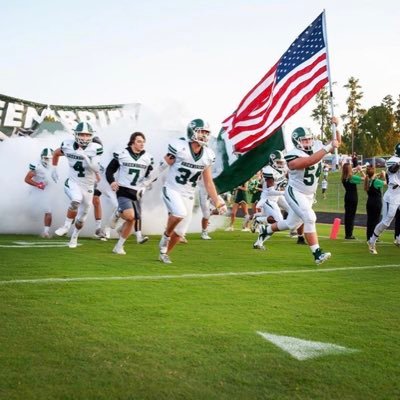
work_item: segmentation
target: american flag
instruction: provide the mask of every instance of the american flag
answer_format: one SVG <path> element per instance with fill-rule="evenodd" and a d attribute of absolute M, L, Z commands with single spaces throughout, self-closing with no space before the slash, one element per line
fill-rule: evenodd
<path fill-rule="evenodd" d="M 279 60 L 260 81 L 243 99 L 234 113 L 223 121 L 222 125 L 227 132 L 229 138 L 233 145 L 235 152 L 244 153 L 256 147 L 263 142 L 280 127 L 315 95 L 328 81 L 327 51 L 323 29 L 323 12 L 296 39 Z"/>

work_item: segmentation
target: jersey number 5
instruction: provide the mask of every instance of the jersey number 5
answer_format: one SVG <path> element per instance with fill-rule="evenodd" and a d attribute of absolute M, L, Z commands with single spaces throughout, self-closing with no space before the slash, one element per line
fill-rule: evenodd
<path fill-rule="evenodd" d="M 316 178 L 317 179 L 318 179 L 321 173 L 321 163 L 319 163 L 317 168 L 315 171 L 315 165 L 311 166 L 306 168 L 304 174 L 303 183 L 307 186 L 312 186 L 314 183 Z"/>

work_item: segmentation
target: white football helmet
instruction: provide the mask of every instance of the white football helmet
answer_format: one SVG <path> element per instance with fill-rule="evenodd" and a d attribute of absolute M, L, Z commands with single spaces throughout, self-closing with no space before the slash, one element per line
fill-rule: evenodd
<path fill-rule="evenodd" d="M 272 152 L 269 157 L 269 164 L 275 169 L 281 172 L 285 170 L 286 166 L 286 162 L 283 154 L 282 151 L 278 150 Z"/>
<path fill-rule="evenodd" d="M 209 136 L 211 131 L 208 122 L 207 122 L 202 119 L 194 119 L 188 124 L 187 129 L 187 136 L 190 141 L 192 141 L 196 142 L 202 146 L 206 146 L 208 142 Z"/>
<path fill-rule="evenodd" d="M 41 153 L 41 162 L 43 166 L 47 168 L 48 167 L 52 164 L 51 163 L 54 151 L 50 148 L 44 148 Z"/>
<path fill-rule="evenodd" d="M 93 140 L 94 132 L 95 132 L 92 126 L 87 122 L 79 122 L 74 130 L 75 134 L 75 139 L 78 144 L 83 147 L 87 147 L 92 141 Z M 88 138 L 84 138 L 80 135 L 83 135 L 81 134 L 90 135 L 90 137 Z"/>
<path fill-rule="evenodd" d="M 310 129 L 302 127 L 298 127 L 293 131 L 292 136 L 292 141 L 295 147 L 306 152 L 312 150 L 312 147 L 314 143 L 314 137 Z"/>

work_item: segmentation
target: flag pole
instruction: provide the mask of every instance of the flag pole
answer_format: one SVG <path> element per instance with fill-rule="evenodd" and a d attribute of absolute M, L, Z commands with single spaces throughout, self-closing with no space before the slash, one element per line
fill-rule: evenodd
<path fill-rule="evenodd" d="M 332 87 L 332 82 L 330 68 L 330 61 L 329 54 L 328 39 L 327 35 L 326 18 L 326 12 L 324 8 L 323 11 L 323 19 L 322 17 L 323 23 L 323 33 L 325 41 L 326 48 L 327 66 L 328 79 L 329 87 L 329 95 L 331 112 L 332 118 L 334 115 L 333 92 Z M 332 140 L 336 140 L 335 139 L 339 140 L 336 135 L 336 128 L 335 124 L 331 123 L 332 136 Z M 337 158 L 338 151 L 336 147 L 335 150 L 335 157 Z"/>

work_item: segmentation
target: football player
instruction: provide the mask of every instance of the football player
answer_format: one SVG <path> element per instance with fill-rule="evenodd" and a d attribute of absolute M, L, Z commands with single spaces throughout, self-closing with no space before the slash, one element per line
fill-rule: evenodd
<path fill-rule="evenodd" d="M 320 247 L 316 227 L 316 215 L 312 208 L 316 191 L 318 187 L 318 179 L 321 173 L 321 161 L 324 156 L 338 147 L 338 140 L 334 139 L 328 144 L 319 148 L 314 147 L 314 141 L 312 133 L 307 128 L 299 127 L 292 132 L 292 140 L 294 147 L 285 157 L 289 171 L 288 172 L 288 182 L 285 192 L 285 198 L 289 206 L 289 211 L 286 219 L 261 228 L 258 239 L 253 246 L 259 246 L 275 232 L 290 229 L 297 229 L 304 222 L 304 235 L 312 253 L 316 264 L 320 264 L 331 257 L 331 253 L 322 251 Z M 332 123 L 337 124 L 336 118 L 332 118 Z"/>
<path fill-rule="evenodd" d="M 52 222 L 52 214 L 50 201 L 48 193 L 45 189 L 51 181 L 50 168 L 53 155 L 53 150 L 50 148 L 44 148 L 41 153 L 40 157 L 40 161 L 29 165 L 29 170 L 25 177 L 25 182 L 34 187 L 31 193 L 32 197 L 34 197 L 34 203 L 40 207 L 41 207 L 44 213 L 44 228 L 41 237 L 45 238 L 49 238 L 50 234 L 49 230 Z"/>
<path fill-rule="evenodd" d="M 400 142 L 395 147 L 393 156 L 386 162 L 387 168 L 387 174 L 388 188 L 383 197 L 383 208 L 382 206 L 383 215 L 380 223 L 378 223 L 374 229 L 372 236 L 369 238 L 368 243 L 369 250 L 371 254 L 378 254 L 376 248 L 376 243 L 381 233 L 389 227 L 393 219 L 396 215 L 397 210 L 400 209 Z"/>
<path fill-rule="evenodd" d="M 119 230 L 120 236 L 117 243 L 112 251 L 116 254 L 125 255 L 124 244 L 132 231 L 134 226 L 138 243 L 143 243 L 147 241 L 149 237 L 143 237 L 141 230 L 141 198 L 145 190 L 150 188 L 152 180 L 151 175 L 153 168 L 154 162 L 153 158 L 144 148 L 146 140 L 144 134 L 140 132 L 134 132 L 131 136 L 126 148 L 120 153 L 114 153 L 114 157 L 106 168 L 106 178 L 110 185 L 117 195 L 119 216 L 125 221 Z"/>
<path fill-rule="evenodd" d="M 100 144 L 92 142 L 94 131 L 91 125 L 86 122 L 79 122 L 74 130 L 75 134 L 75 139 L 68 139 L 62 142 L 61 147 L 55 150 L 53 156 L 53 168 L 52 175 L 54 182 L 58 181 L 57 165 L 61 156 L 66 156 L 69 166 L 69 176 L 64 185 L 64 191 L 71 202 L 67 212 L 67 217 L 64 225 L 55 231 L 56 235 L 61 236 L 65 235 L 69 230 L 75 218 L 74 229 L 69 244 L 69 248 L 76 248 L 78 237 L 86 219 L 92 203 L 95 183 L 100 180 L 100 157 L 103 152 L 103 148 Z"/>
<path fill-rule="evenodd" d="M 270 154 L 268 165 L 262 169 L 263 181 L 263 189 L 260 200 L 256 206 L 263 211 L 258 216 L 256 213 L 253 219 L 252 231 L 254 232 L 258 224 L 266 224 L 269 218 L 271 218 L 276 222 L 283 220 L 282 210 L 288 212 L 289 207 L 284 197 L 284 189 L 287 183 L 286 172 L 286 162 L 282 151 L 276 150 Z"/>
<path fill-rule="evenodd" d="M 221 214 L 226 212 L 226 207 L 225 203 L 220 201 L 212 178 L 211 167 L 214 162 L 215 156 L 213 151 L 207 147 L 210 133 L 209 124 L 202 119 L 194 119 L 187 125 L 187 140 L 183 140 L 177 139 L 169 144 L 167 153 L 164 159 L 169 168 L 162 191 L 163 199 L 168 211 L 168 217 L 166 229 L 160 240 L 159 247 L 160 251 L 159 256 L 160 261 L 167 264 L 171 263 L 169 255 L 175 246 L 186 231 L 191 219 L 193 207 L 195 192 L 198 180 L 202 177 L 205 188 L 213 203 Z"/>

